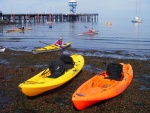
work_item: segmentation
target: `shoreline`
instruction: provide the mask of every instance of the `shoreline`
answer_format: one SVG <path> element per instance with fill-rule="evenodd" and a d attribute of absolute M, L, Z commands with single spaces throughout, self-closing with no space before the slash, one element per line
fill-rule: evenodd
<path fill-rule="evenodd" d="M 117 113 L 124 112 L 129 112 L 127 113 L 134 112 L 145 113 L 150 112 L 149 107 L 150 109 L 150 74 L 149 70 L 150 66 L 150 60 L 126 59 L 108 58 L 93 56 L 84 56 L 85 61 L 85 65 L 82 71 L 72 80 L 62 86 L 51 91 L 48 91 L 42 94 L 35 97 L 27 97 L 18 89 L 18 85 L 22 82 L 30 78 L 41 71 L 46 68 L 51 61 L 59 59 L 59 56 L 68 51 L 61 51 L 38 54 L 36 55 L 30 52 L 17 51 L 6 49 L 6 51 L 0 54 L 1 55 L 0 60 L 0 80 L 1 84 L 0 89 L 1 93 L 0 94 L 1 101 L 0 102 L 1 106 L 0 109 L 1 113 L 10 112 L 15 113 L 13 112 L 18 112 L 18 113 L 22 112 L 49 113 L 58 113 L 62 112 L 73 113 L 79 112 L 82 113 L 86 112 L 87 113 L 94 113 L 98 111 L 102 111 L 103 113 L 107 113 L 107 112 L 111 113 L 113 112 Z M 112 99 L 106 101 L 100 102 L 82 111 L 79 111 L 74 108 L 71 101 L 71 97 L 74 91 L 84 82 L 92 77 L 106 68 L 107 63 L 111 62 L 117 62 L 130 63 L 132 66 L 134 72 L 134 76 L 133 80 L 128 88 L 120 95 Z M 77 50 L 69 49 L 73 53 L 81 53 Z"/>

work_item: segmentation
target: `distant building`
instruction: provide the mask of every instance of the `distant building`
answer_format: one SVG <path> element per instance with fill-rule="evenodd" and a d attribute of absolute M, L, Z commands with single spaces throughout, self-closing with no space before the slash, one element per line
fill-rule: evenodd
<path fill-rule="evenodd" d="M 70 8 L 70 12 L 75 13 L 76 13 L 76 9 L 77 3 L 75 0 L 70 0 L 69 3 Z"/>

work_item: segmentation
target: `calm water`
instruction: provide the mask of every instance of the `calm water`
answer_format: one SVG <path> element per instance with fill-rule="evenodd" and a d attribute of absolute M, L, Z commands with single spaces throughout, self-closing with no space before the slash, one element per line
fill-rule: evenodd
<path fill-rule="evenodd" d="M 71 48 L 77 49 L 82 51 L 86 51 L 86 55 L 97 55 L 105 57 L 127 58 L 135 59 L 139 59 L 146 60 L 150 59 L 150 30 L 149 32 L 150 26 L 150 20 L 144 20 L 143 23 L 138 24 L 132 23 L 130 19 L 100 19 L 98 23 L 90 24 L 92 23 L 76 22 L 71 23 L 67 22 L 54 22 L 53 24 L 53 28 L 49 28 L 49 25 L 45 23 L 29 23 L 22 25 L 29 28 L 33 28 L 31 29 L 33 30 L 25 31 L 25 33 L 16 33 L 18 32 L 10 33 L 6 33 L 6 30 L 15 27 L 15 25 L 7 26 L 3 27 L 3 31 L 5 32 L 0 34 L 0 46 L 4 46 L 7 48 L 19 51 L 31 51 L 33 48 L 38 47 L 42 47 L 46 45 L 38 42 L 42 41 L 46 43 L 52 43 L 56 40 L 61 36 L 64 40 L 64 42 L 73 42 Z M 87 29 L 93 27 L 96 31 L 100 31 L 98 35 L 88 35 L 80 36 L 77 34 L 87 31 Z M 113 24 L 111 25 L 105 25 L 106 22 L 110 22 Z M 94 52 L 90 51 L 93 50 Z"/>

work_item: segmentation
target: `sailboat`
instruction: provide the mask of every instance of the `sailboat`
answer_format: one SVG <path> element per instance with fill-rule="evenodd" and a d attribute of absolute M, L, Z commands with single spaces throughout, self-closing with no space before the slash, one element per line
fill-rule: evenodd
<path fill-rule="evenodd" d="M 131 21 L 134 23 L 142 23 L 142 18 L 138 17 L 133 17 L 135 18 Z"/>
<path fill-rule="evenodd" d="M 135 16 L 133 20 L 130 22 L 137 23 L 142 23 L 142 18 L 141 17 Z M 140 8 L 140 0 L 136 0 L 136 15 L 137 15 L 141 12 L 139 12 Z"/>

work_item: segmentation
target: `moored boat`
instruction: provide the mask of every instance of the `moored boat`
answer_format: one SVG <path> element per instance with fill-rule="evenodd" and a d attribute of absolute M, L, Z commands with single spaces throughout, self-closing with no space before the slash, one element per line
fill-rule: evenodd
<path fill-rule="evenodd" d="M 60 61 L 63 61 L 64 65 L 64 72 L 60 76 L 56 76 L 56 74 L 58 74 L 58 72 L 56 73 L 52 72 L 53 68 L 50 68 L 51 66 L 41 72 L 37 74 L 31 78 L 25 81 L 20 84 L 19 83 L 19 87 L 23 94 L 25 94 L 27 96 L 35 96 L 45 92 L 56 88 L 64 84 L 69 81 L 77 75 L 82 69 L 84 65 L 84 59 L 82 55 L 76 54 L 74 54 L 68 57 L 64 56 L 62 56 L 60 57 Z M 72 63 L 69 63 L 71 60 L 67 60 L 69 59 L 73 59 L 72 60 Z M 62 59 L 68 59 L 66 60 L 68 61 L 62 60 Z M 58 67 L 55 68 L 58 70 Z M 59 68 L 60 70 L 60 66 L 59 64 Z"/>
<path fill-rule="evenodd" d="M 98 102 L 112 98 L 117 96 L 122 93 L 127 89 L 131 82 L 133 77 L 133 73 L 132 66 L 129 64 L 119 63 L 121 64 L 112 63 L 110 64 L 109 64 L 106 70 L 102 72 L 90 79 L 84 83 L 73 93 L 72 97 L 72 101 L 74 105 L 78 110 L 82 110 Z"/>
<path fill-rule="evenodd" d="M 134 17 L 134 19 L 130 22 L 137 23 L 142 23 L 142 19 L 138 17 Z"/>
<path fill-rule="evenodd" d="M 140 7 L 141 3 L 140 4 L 141 1 L 140 0 L 136 0 L 136 15 L 137 15 L 139 16 L 135 16 L 133 20 L 130 22 L 137 23 L 142 23 L 143 20 L 142 19 L 140 15 L 141 5 Z"/>
<path fill-rule="evenodd" d="M 0 46 L 0 52 L 4 52 L 6 48 L 2 46 Z"/>
<path fill-rule="evenodd" d="M 24 32 L 26 30 L 32 30 L 32 28 L 11 28 L 13 29 L 9 29 L 5 30 L 8 32 L 6 33 L 15 32 Z"/>

